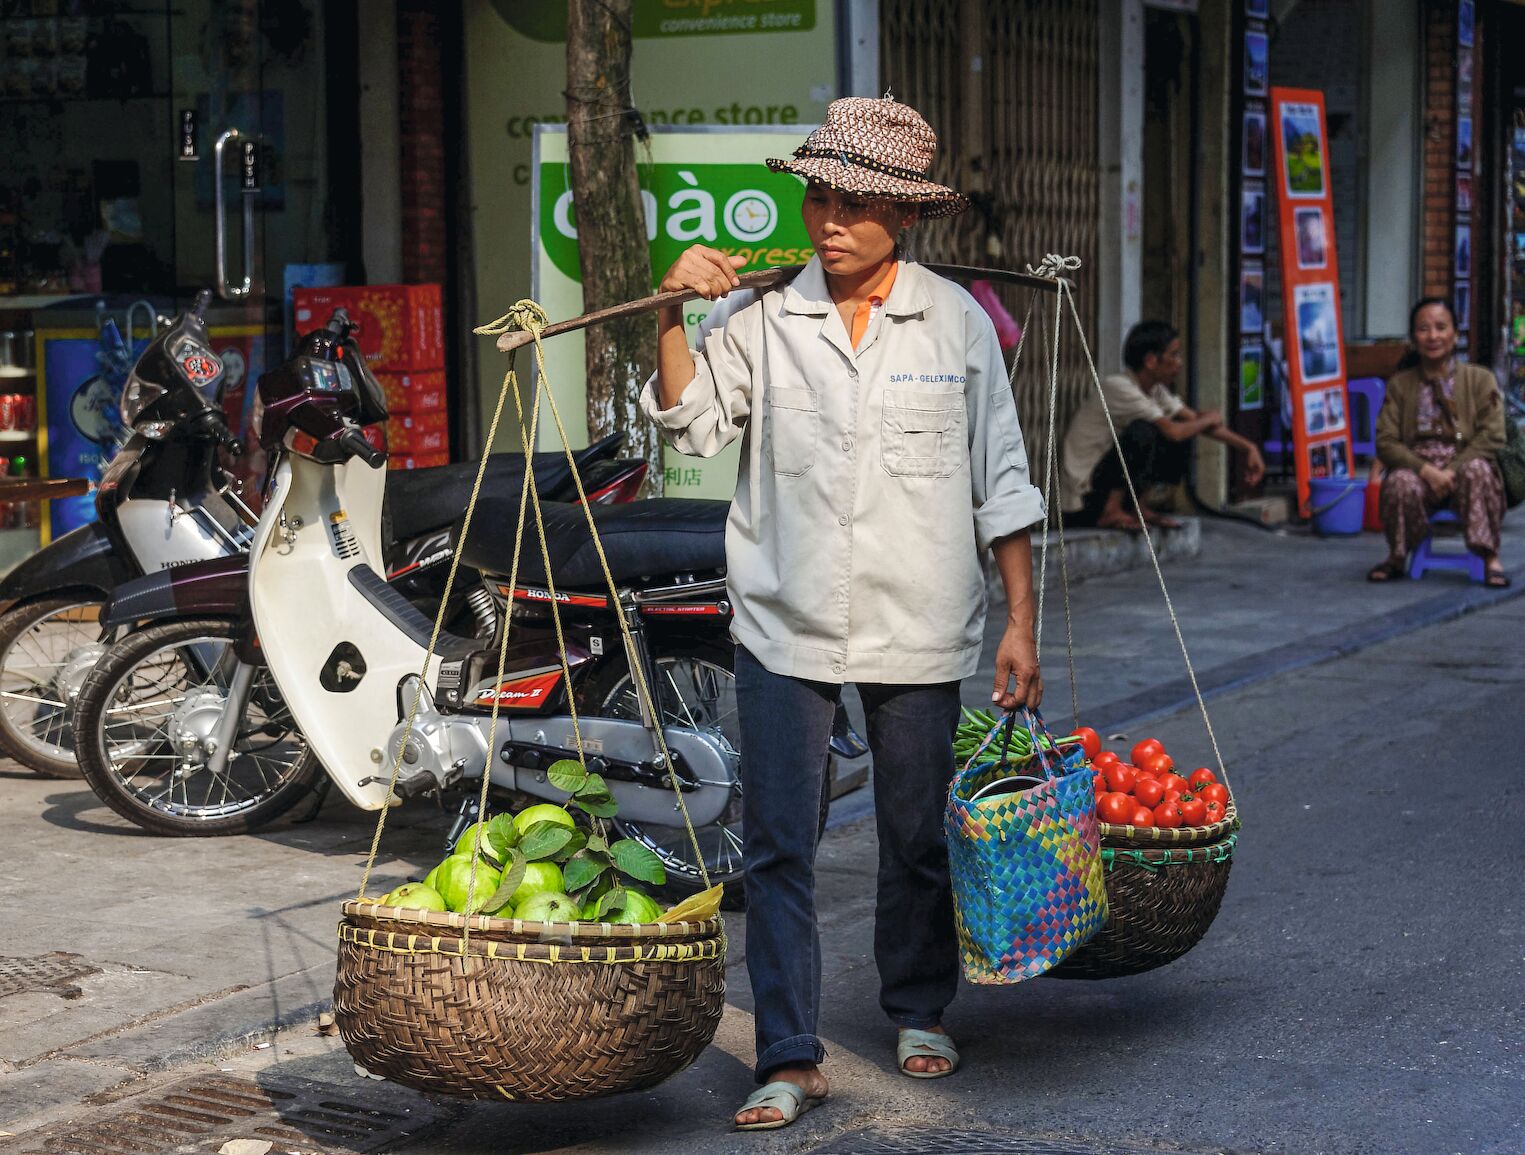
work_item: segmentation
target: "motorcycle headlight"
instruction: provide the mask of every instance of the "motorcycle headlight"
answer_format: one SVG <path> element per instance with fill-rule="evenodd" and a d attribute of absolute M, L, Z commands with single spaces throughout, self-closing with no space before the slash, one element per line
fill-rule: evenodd
<path fill-rule="evenodd" d="M 126 384 L 123 388 L 119 409 L 122 422 L 129 427 L 135 426 L 139 417 L 146 408 L 166 392 L 164 388 L 156 384 L 141 379 L 135 370 L 129 374 Z"/>

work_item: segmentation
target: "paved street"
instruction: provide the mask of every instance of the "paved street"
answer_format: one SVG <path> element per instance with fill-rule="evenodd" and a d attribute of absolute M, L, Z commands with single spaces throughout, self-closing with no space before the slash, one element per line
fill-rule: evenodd
<path fill-rule="evenodd" d="M 342 1046 L 312 1030 L 331 985 L 335 904 L 354 889 L 371 822 L 332 801 L 313 823 L 220 842 L 163 841 L 136 834 L 74 786 L 0 771 L 0 837 L 12 959 L 69 950 L 95 971 L 72 980 L 79 997 L 42 990 L 0 998 L 0 1132 L 87 1121 L 104 1104 L 192 1077 L 246 1078 L 274 1093 L 302 1078 L 326 1084 L 330 1100 L 404 1109 L 422 1135 L 388 1138 L 384 1148 L 437 1152 L 991 1151 L 1514 1152 L 1522 1149 L 1519 991 L 1525 978 L 1518 897 L 1525 798 L 1518 779 L 1525 598 L 1497 598 L 1444 578 L 1378 590 L 1357 581 L 1372 541 L 1322 542 L 1210 525 L 1203 559 L 1167 570 L 1245 822 L 1224 907 L 1206 940 L 1182 961 L 1146 975 L 1097 983 L 1039 980 L 1013 988 L 966 988 L 947 1017 L 967 1064 L 954 1079 L 918 1083 L 893 1073 L 893 1034 L 878 1015 L 870 947 L 874 833 L 863 793 L 838 802 L 821 857 L 826 1013 L 832 1100 L 791 1129 L 734 1137 L 726 1120 L 750 1087 L 751 1023 L 740 919 L 732 917 L 728 1011 L 716 1042 L 691 1069 L 653 1092 L 578 1105 L 539 1107 L 437 1103 L 354 1076 Z M 1089 580 L 1074 590 L 1083 714 L 1110 730 L 1143 713 L 1127 737 L 1155 734 L 1191 764 L 1209 761 L 1200 715 L 1180 706 L 1180 661 L 1150 573 Z M 389 822 L 384 876 L 397 880 L 432 862 L 445 815 L 415 804 Z M 1050 618 L 1050 717 L 1067 718 L 1061 619 Z M 1414 630 L 1416 623 L 1468 604 L 1477 611 Z M 1522 535 L 1514 531 L 1507 555 L 1518 577 Z M 309 1150 L 335 1146 L 332 1136 L 313 1129 Z M 967 701 L 989 694 L 972 678 Z"/>

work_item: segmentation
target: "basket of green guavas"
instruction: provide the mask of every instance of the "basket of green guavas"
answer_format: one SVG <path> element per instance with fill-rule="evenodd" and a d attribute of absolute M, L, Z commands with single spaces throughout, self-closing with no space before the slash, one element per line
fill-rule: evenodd
<path fill-rule="evenodd" d="M 650 1087 L 689 1065 L 712 1039 L 724 1008 L 724 943 L 717 887 L 665 911 L 642 887 L 666 882 L 659 858 L 631 840 L 610 841 L 603 820 L 614 813 L 606 785 L 574 761 L 553 765 L 554 781 L 571 795 L 570 809 L 544 804 L 475 824 L 458 839 L 451 853 L 423 879 L 401 885 L 378 899 L 359 899 L 344 904 L 335 995 L 335 1020 L 352 1057 L 368 1072 L 424 1091 L 496 1100 L 551 1101 L 578 1099 Z"/>

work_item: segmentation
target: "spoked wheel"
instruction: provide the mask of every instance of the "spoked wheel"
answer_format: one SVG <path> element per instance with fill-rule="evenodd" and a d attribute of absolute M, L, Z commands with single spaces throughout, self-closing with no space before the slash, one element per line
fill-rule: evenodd
<path fill-rule="evenodd" d="M 666 725 L 688 726 L 713 732 L 731 752 L 740 748 L 731 648 L 724 646 L 696 646 L 656 657 L 658 685 L 652 688 Z M 616 818 L 612 821 L 619 834 L 647 845 L 662 859 L 671 886 L 692 892 L 703 885 L 694 849 L 677 814 L 674 825 L 647 825 Z M 729 786 L 732 796 L 718 822 L 695 830 L 712 883 L 738 884 L 742 877 L 741 785 L 734 773 Z M 621 663 L 613 662 L 606 675 L 589 689 L 591 712 L 608 717 L 639 720 L 641 716 L 637 694 L 629 672 Z"/>
<path fill-rule="evenodd" d="M 0 618 L 0 750 L 42 776 L 73 779 L 82 775 L 75 754 L 73 713 L 83 682 L 109 644 L 100 623 L 102 599 L 83 593 L 38 600 L 15 606 Z"/>
<path fill-rule="evenodd" d="M 152 832 L 174 836 L 204 836 L 248 832 L 268 823 L 307 795 L 321 769 L 266 668 L 241 665 L 234 650 L 243 628 L 228 620 L 169 621 L 134 633 L 110 649 L 84 683 L 77 711 L 80 766 L 98 797 L 118 813 Z M 230 695 L 245 698 L 225 759 L 218 757 Z"/>

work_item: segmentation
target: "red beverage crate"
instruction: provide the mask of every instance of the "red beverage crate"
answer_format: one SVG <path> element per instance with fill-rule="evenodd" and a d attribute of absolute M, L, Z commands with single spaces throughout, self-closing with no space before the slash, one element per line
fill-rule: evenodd
<path fill-rule="evenodd" d="M 443 412 L 447 409 L 445 374 L 443 369 L 405 373 L 384 372 L 375 374 L 385 390 L 388 409 L 392 415 Z"/>
<path fill-rule="evenodd" d="M 388 469 L 406 469 L 425 468 L 449 464 L 449 452 L 438 452 L 433 453 L 410 455 L 393 455 L 388 458 Z"/>
<path fill-rule="evenodd" d="M 344 307 L 355 329 L 355 338 L 373 371 L 396 372 L 442 368 L 445 362 L 441 287 L 436 284 L 298 288 L 294 291 L 294 317 L 296 330 L 301 334 L 326 324 L 334 308 Z"/>
<path fill-rule="evenodd" d="M 392 451 L 399 454 L 416 456 L 424 454 L 448 453 L 448 419 L 444 411 L 424 414 L 403 414 L 391 419 L 388 424 L 388 439 Z"/>

